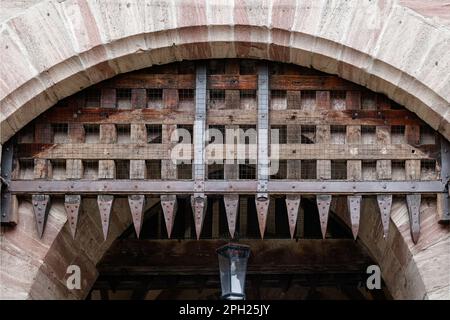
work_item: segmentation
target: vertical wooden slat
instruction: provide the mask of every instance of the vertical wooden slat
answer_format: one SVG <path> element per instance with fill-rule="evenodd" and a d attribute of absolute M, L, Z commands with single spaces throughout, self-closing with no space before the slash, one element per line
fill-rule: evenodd
<path fill-rule="evenodd" d="M 147 132 L 146 125 L 144 124 L 131 124 L 130 129 L 130 138 L 132 143 L 142 144 L 146 144 L 147 142 Z"/>
<path fill-rule="evenodd" d="M 73 179 L 75 180 L 84 178 L 83 177 L 83 163 L 81 159 L 70 159 L 66 160 L 66 175 L 67 179 Z"/>
<path fill-rule="evenodd" d="M 85 132 L 84 125 L 80 123 L 69 123 L 68 126 L 68 134 L 70 143 L 84 143 L 85 141 Z"/>
<path fill-rule="evenodd" d="M 112 88 L 102 88 L 101 95 L 101 107 L 104 108 L 116 108 L 117 102 L 116 89 Z"/>
<path fill-rule="evenodd" d="M 390 180 L 392 176 L 391 160 L 382 159 L 384 160 L 377 160 L 376 166 L 377 174 L 377 180 Z M 391 137 L 390 126 L 376 126 L 376 143 L 380 146 L 389 146 L 391 143 Z"/>
<path fill-rule="evenodd" d="M 392 195 L 386 194 L 381 194 L 377 196 L 377 201 L 380 212 L 380 217 L 382 222 L 383 228 L 383 234 L 384 238 L 387 238 L 390 221 L 390 217 L 392 201 Z M 384 160 L 376 160 L 376 174 L 378 180 L 392 180 L 392 164 L 391 160 L 382 159 Z M 376 143 L 381 146 L 388 146 L 392 143 L 391 132 L 391 126 L 376 126 Z M 378 102 L 378 108 L 382 110 L 391 108 L 390 106 L 385 104 L 379 97 Z"/>
<path fill-rule="evenodd" d="M 46 179 L 50 177 L 51 177 L 51 168 L 50 161 L 45 159 L 34 159 L 34 179 Z"/>
<path fill-rule="evenodd" d="M 147 106 L 147 90 L 145 89 L 132 89 L 131 92 L 131 100 L 132 108 L 141 109 L 146 108 Z"/>
<path fill-rule="evenodd" d="M 163 91 L 163 95 L 164 107 L 167 109 L 177 109 L 179 101 L 178 89 L 164 89 Z"/>
<path fill-rule="evenodd" d="M 98 178 L 101 179 L 115 179 L 115 172 L 116 174 L 115 165 L 115 161 L 113 160 L 99 160 L 98 173 Z"/>
<path fill-rule="evenodd" d="M 99 130 L 99 142 L 102 143 L 116 143 L 117 141 L 117 133 L 116 126 L 113 124 L 101 124 Z"/>

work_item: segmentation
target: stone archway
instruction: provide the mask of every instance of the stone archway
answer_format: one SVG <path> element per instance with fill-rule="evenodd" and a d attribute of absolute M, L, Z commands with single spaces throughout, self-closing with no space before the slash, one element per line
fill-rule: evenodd
<path fill-rule="evenodd" d="M 450 138 L 449 83 L 450 58 L 446 53 L 450 51 L 449 30 L 392 1 L 368 1 L 361 5 L 359 1 L 338 1 L 331 7 L 324 1 L 276 1 L 223 4 L 200 1 L 185 2 L 121 1 L 105 4 L 84 0 L 67 1 L 45 1 L 2 24 L 0 53 L 5 61 L 0 67 L 1 144 L 21 128 L 60 99 L 117 74 L 153 65 L 188 59 L 247 57 L 294 63 L 334 74 L 382 93 L 416 113 L 433 128 Z M 99 223 L 92 215 L 83 215 L 94 221 L 85 235 L 80 234 L 76 244 L 70 238 L 62 204 L 53 204 L 45 238 L 39 242 L 34 235 L 34 222 L 30 205 L 25 203 L 20 208 L 21 223 L 13 230 L 6 230 L 2 235 L 2 296 L 12 298 L 30 298 L 83 297 L 95 276 L 95 264 L 111 242 L 102 243 Z M 404 225 L 407 221 L 406 207 L 398 202 L 394 209 L 390 237 L 385 245 L 378 241 L 370 245 L 363 239 L 375 232 L 377 240 L 383 233 L 365 229 L 360 237 L 382 266 L 401 271 L 401 275 L 389 284 L 395 298 L 448 298 L 449 276 L 446 270 L 436 268 L 449 265 L 448 245 L 450 240 L 448 229 L 437 225 L 432 203 L 421 208 L 425 219 L 421 241 L 414 247 Z M 87 268 L 84 289 L 74 295 L 64 287 L 65 266 L 81 260 Z M 111 240 L 129 225 L 129 221 L 121 221 L 112 219 Z M 415 38 L 405 38 L 405 31 L 420 35 Z M 369 214 L 365 219 L 379 219 Z M 369 11 L 373 19 L 366 19 Z"/>

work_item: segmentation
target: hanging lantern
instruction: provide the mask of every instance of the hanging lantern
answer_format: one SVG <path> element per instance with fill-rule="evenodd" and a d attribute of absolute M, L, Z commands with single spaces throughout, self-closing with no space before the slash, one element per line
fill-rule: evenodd
<path fill-rule="evenodd" d="M 247 268 L 247 263 L 250 253 L 250 247 L 245 245 L 235 244 L 230 243 L 217 249 L 219 262 L 221 286 L 222 290 L 222 298 L 229 300 L 245 300 L 245 291 L 244 291 Z"/>

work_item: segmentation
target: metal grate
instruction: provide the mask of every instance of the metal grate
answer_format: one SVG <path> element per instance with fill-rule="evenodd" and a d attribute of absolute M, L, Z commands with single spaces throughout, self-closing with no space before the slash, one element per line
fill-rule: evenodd
<path fill-rule="evenodd" d="M 146 160 L 146 179 L 153 180 L 160 180 L 161 178 L 161 160 Z"/>
<path fill-rule="evenodd" d="M 67 143 L 69 142 L 68 137 L 68 124 L 66 123 L 60 123 L 56 124 L 52 124 L 53 143 L 61 143 L 59 144 Z"/>
<path fill-rule="evenodd" d="M 117 89 L 116 91 L 116 95 L 117 107 L 120 109 L 130 109 L 131 107 L 131 100 L 132 94 L 131 89 Z"/>
<path fill-rule="evenodd" d="M 147 135 L 147 143 L 152 144 L 158 144 L 162 143 L 162 125 L 158 125 L 148 124 L 146 125 Z"/>
<path fill-rule="evenodd" d="M 130 161 L 128 160 L 115 160 L 115 178 L 119 180 L 122 179 L 130 179 Z"/>
<path fill-rule="evenodd" d="M 86 124 L 84 125 L 85 137 L 85 143 L 99 143 L 100 139 L 100 126 L 97 124 Z"/>

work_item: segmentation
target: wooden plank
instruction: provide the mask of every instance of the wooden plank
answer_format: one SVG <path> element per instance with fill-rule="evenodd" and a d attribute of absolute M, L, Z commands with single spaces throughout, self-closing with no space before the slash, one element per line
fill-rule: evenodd
<path fill-rule="evenodd" d="M 167 157 L 161 157 L 162 161 L 161 162 L 161 179 L 177 179 L 177 167 L 170 158 L 171 157 L 165 158 Z M 173 134 L 177 129 L 177 125 L 162 125 L 162 143 L 168 146 L 167 150 L 167 154 L 170 155 L 172 149 L 176 142 L 171 140 Z"/>
<path fill-rule="evenodd" d="M 147 107 L 147 93 L 146 89 L 137 88 L 131 90 L 131 102 L 132 108 L 137 109 L 142 109 Z"/>
<path fill-rule="evenodd" d="M 99 167 L 98 178 L 101 179 L 115 179 L 115 164 L 114 160 L 99 160 Z"/>
<path fill-rule="evenodd" d="M 178 89 L 164 89 L 163 92 L 163 97 L 164 107 L 168 109 L 175 109 L 178 107 L 179 99 Z"/>
<path fill-rule="evenodd" d="M 215 249 L 227 243 L 227 240 L 204 240 L 200 242 L 191 240 L 140 240 L 128 239 L 116 241 L 97 268 L 102 275 L 152 275 L 161 276 L 171 274 L 179 275 L 188 274 L 209 274 L 218 275 L 217 256 Z M 311 239 L 301 239 L 297 241 L 285 240 L 274 240 L 266 241 L 241 239 L 240 243 L 251 246 L 251 253 L 248 263 L 248 274 L 290 273 L 295 274 L 328 273 L 365 272 L 367 265 L 371 264 L 370 259 L 353 240 L 345 239 L 329 239 L 325 240 Z M 131 252 L 139 252 L 139 255 L 132 255 Z M 278 254 L 274 260 L 274 252 Z"/>
<path fill-rule="evenodd" d="M 346 109 L 349 110 L 360 110 L 361 108 L 361 92 L 359 91 L 347 91 L 346 94 Z"/>
<path fill-rule="evenodd" d="M 81 159 L 67 159 L 66 162 L 66 175 L 67 179 L 71 179 L 78 180 L 83 178 L 83 164 Z"/>
<path fill-rule="evenodd" d="M 347 180 L 358 181 L 362 180 L 362 160 L 347 160 Z M 346 144 L 361 144 L 361 126 L 346 126 Z"/>
<path fill-rule="evenodd" d="M 99 134 L 99 142 L 107 144 L 108 143 L 116 143 L 117 141 L 117 133 L 116 126 L 113 124 L 102 124 L 100 125 Z"/>
<path fill-rule="evenodd" d="M 146 165 L 145 160 L 130 160 L 130 179 L 145 179 L 147 175 L 147 169 Z"/>
<path fill-rule="evenodd" d="M 331 105 L 330 104 L 330 92 L 321 90 L 322 91 L 316 91 L 316 109 L 330 109 Z"/>
<path fill-rule="evenodd" d="M 116 108 L 117 106 L 117 100 L 116 89 L 112 88 L 103 88 L 101 91 L 101 107 L 104 108 Z"/>
<path fill-rule="evenodd" d="M 391 160 L 384 159 L 382 160 L 377 160 L 376 166 L 377 176 L 377 180 L 390 180 L 392 177 L 392 169 Z M 376 141 L 377 145 L 382 146 L 386 146 L 388 147 L 391 143 L 391 126 L 376 126 Z M 391 158 L 390 156 L 386 158 Z"/>
<path fill-rule="evenodd" d="M 135 73 L 116 77 L 97 86 L 125 88 L 180 89 L 195 89 L 195 74 L 143 74 Z M 270 90 L 288 90 L 292 91 L 311 90 L 365 90 L 364 88 L 355 84 L 335 76 L 303 75 L 271 75 L 270 80 Z M 207 89 L 232 90 L 253 90 L 257 89 L 257 75 L 250 75 L 222 74 L 224 75 L 209 75 L 207 78 L 208 85 Z"/>
<path fill-rule="evenodd" d="M 144 124 L 131 124 L 130 127 L 130 135 L 131 143 L 143 144 L 147 144 L 147 132 L 146 125 Z"/>
<path fill-rule="evenodd" d="M 225 141 L 226 147 L 225 152 L 224 175 L 224 180 L 235 180 L 239 179 L 239 164 L 234 159 L 234 152 L 236 152 L 237 147 L 234 141 L 235 134 L 239 128 L 239 126 L 233 125 L 225 125 Z"/>
<path fill-rule="evenodd" d="M 384 110 L 380 111 L 368 110 L 358 110 L 356 117 L 354 110 L 311 110 L 287 109 L 269 113 L 269 120 L 272 125 L 297 125 L 301 124 L 310 125 L 324 125 L 328 124 L 339 125 L 418 125 L 422 123 L 414 114 L 407 110 Z M 57 112 L 51 113 L 46 116 L 46 121 L 53 123 L 61 123 L 68 122 L 92 124 L 127 124 L 131 123 L 150 124 L 189 124 L 194 122 L 194 110 L 185 109 L 181 110 L 163 109 L 137 109 L 133 110 L 92 108 L 83 109 L 83 113 L 77 114 L 77 118 L 73 118 L 73 109 L 65 108 L 61 108 Z M 227 109 L 212 109 L 208 110 L 208 125 L 241 124 L 255 124 L 257 115 L 252 112 L 236 112 L 236 109 L 227 107 Z M 51 137 L 47 141 L 42 143 L 51 143 Z"/>
<path fill-rule="evenodd" d="M 34 179 L 46 179 L 51 177 L 51 165 L 49 160 L 45 159 L 34 159 Z"/>
<path fill-rule="evenodd" d="M 84 125 L 79 123 L 75 123 L 69 122 L 68 127 L 68 134 L 70 143 L 84 143 L 85 141 L 85 134 Z"/>
<path fill-rule="evenodd" d="M 356 144 L 352 145 L 323 143 L 324 144 L 279 144 L 279 154 L 271 155 L 272 159 L 276 159 L 297 160 L 347 160 L 375 160 L 379 159 L 406 160 L 435 159 L 438 153 L 436 145 L 412 147 L 407 144 L 387 145 Z M 35 145 L 22 144 L 18 146 L 18 157 L 23 158 L 70 159 L 76 158 L 89 159 L 104 159 L 106 154 L 108 159 L 124 159 L 137 160 L 156 159 L 171 160 L 170 150 L 173 145 L 161 144 L 125 144 L 119 145 L 103 143 L 99 144 L 83 144 Z M 216 152 L 225 146 L 218 144 L 215 148 L 215 153 L 210 149 L 206 150 L 208 160 L 222 160 L 222 155 Z M 252 148 L 248 148 L 244 155 L 254 160 L 257 151 Z M 321 128 L 317 128 L 318 136 L 324 133 Z M 188 145 L 185 150 L 192 150 L 192 146 Z M 238 152 L 235 157 L 241 156 Z"/>

